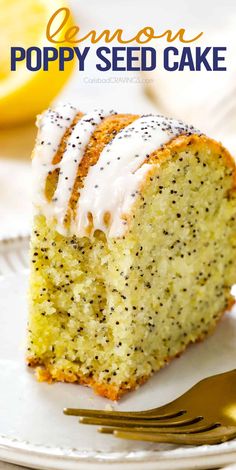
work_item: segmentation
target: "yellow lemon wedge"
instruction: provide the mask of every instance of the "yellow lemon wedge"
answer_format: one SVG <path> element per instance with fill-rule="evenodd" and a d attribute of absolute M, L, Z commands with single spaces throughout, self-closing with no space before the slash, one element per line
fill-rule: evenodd
<path fill-rule="evenodd" d="M 57 47 L 57 44 L 51 44 L 46 38 L 46 28 L 49 20 L 57 9 L 67 6 L 63 0 L 0 0 L 0 38 L 1 44 L 0 67 L 0 125 L 1 127 L 13 124 L 19 124 L 34 119 L 37 114 L 47 107 L 52 100 L 59 92 L 66 82 L 72 71 L 73 67 L 73 63 L 68 61 L 64 71 L 59 71 L 57 62 L 51 62 L 48 71 L 41 70 L 35 71 L 30 71 L 26 69 L 25 63 L 18 62 L 16 71 L 11 71 L 10 60 L 10 47 L 23 47 L 21 48 L 50 46 Z M 59 33 L 57 36 L 58 41 L 63 40 Z M 63 46 L 69 46 L 64 41 Z M 62 29 L 61 35 L 65 34 Z"/>

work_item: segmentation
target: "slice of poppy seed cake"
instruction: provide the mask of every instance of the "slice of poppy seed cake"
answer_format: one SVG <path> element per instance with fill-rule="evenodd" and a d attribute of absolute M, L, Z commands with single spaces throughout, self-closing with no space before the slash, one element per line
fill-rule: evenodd
<path fill-rule="evenodd" d="M 30 305 L 27 360 L 29 365 L 37 367 L 37 375 L 40 380 L 74 382 L 89 385 L 99 394 L 115 400 L 127 391 L 135 388 L 182 351 L 191 343 L 203 338 L 212 331 L 221 316 L 232 304 L 231 287 L 236 281 L 236 178 L 235 163 L 230 155 L 221 145 L 182 122 L 156 115 L 142 115 L 118 114 L 113 111 L 96 110 L 85 115 L 69 104 L 61 104 L 41 115 L 38 120 L 39 131 L 33 157 L 35 215 L 31 243 Z"/>

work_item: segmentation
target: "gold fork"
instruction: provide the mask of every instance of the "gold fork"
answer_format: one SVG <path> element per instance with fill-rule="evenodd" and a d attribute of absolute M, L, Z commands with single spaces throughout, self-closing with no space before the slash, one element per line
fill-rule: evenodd
<path fill-rule="evenodd" d="M 167 443 L 192 445 L 215 444 L 236 438 L 236 369 L 225 373 L 212 376 L 201 381 L 177 399 L 161 407 L 140 411 L 129 412 L 66 408 L 62 411 L 67 415 L 80 416 L 79 423 L 100 425 L 99 431 L 108 434 L 112 434 L 116 437 L 137 440 Z"/>

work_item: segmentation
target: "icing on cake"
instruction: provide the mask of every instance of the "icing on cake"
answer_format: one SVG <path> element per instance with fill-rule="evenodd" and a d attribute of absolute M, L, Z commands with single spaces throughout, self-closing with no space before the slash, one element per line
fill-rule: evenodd
<path fill-rule="evenodd" d="M 112 111 L 96 110 L 81 117 L 76 124 L 72 125 L 78 111 L 75 107 L 68 104 L 66 105 L 58 105 L 54 110 L 50 110 L 43 114 L 38 121 L 39 130 L 36 148 L 33 160 L 33 168 L 36 183 L 34 203 L 37 209 L 49 219 L 55 219 L 57 232 L 64 234 L 74 234 L 81 237 L 91 235 L 97 230 L 102 230 L 108 237 L 116 237 L 121 236 L 126 232 L 127 224 L 124 215 L 129 213 L 144 178 L 154 165 L 147 162 L 151 154 L 175 137 L 182 134 L 199 134 L 199 131 L 175 119 L 166 118 L 161 115 L 145 115 L 138 117 L 130 124 L 119 132 L 115 136 L 103 149 L 96 164 L 90 166 L 88 173 L 84 178 L 77 203 L 75 214 L 75 218 L 71 220 L 70 226 L 66 227 L 64 223 L 78 168 L 83 158 L 85 150 L 95 129 L 105 117 L 116 113 Z M 45 191 L 46 180 L 49 173 L 56 169 L 59 171 L 57 187 L 51 201 L 46 198 Z M 72 126 L 72 130 L 66 144 L 65 150 L 59 163 L 53 164 L 53 158 L 67 129 Z"/>

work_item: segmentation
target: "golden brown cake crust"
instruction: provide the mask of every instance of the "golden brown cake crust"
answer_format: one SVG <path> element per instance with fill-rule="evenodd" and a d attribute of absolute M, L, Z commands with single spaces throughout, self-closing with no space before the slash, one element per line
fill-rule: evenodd
<path fill-rule="evenodd" d="M 122 114 L 115 114 L 106 117 L 95 129 L 86 148 L 84 155 L 77 169 L 77 174 L 71 195 L 65 221 L 68 225 L 73 216 L 79 197 L 79 190 L 83 187 L 83 183 L 88 173 L 90 167 L 96 164 L 103 149 L 116 135 L 120 131 L 140 117 L 142 115 Z M 146 163 L 151 164 L 159 162 L 160 163 L 170 158 L 177 152 L 186 149 L 186 147 L 193 144 L 200 151 L 207 143 L 216 154 L 221 154 L 225 160 L 226 166 L 231 167 L 234 171 L 234 179 L 236 188 L 236 168 L 234 160 L 230 154 L 221 144 L 210 138 L 202 134 L 184 134 L 173 138 L 166 144 L 162 148 L 155 151 L 143 162 L 141 166 Z M 58 151 L 55 155 L 52 163 L 56 165 L 61 159 L 66 147 L 66 143 L 76 123 L 83 117 L 84 113 L 78 112 L 70 127 L 68 128 L 63 137 Z M 56 189 L 58 180 L 58 171 L 56 168 L 47 178 L 45 191 L 48 199 L 51 200 Z M 143 186 L 146 180 L 144 178 Z"/>
<path fill-rule="evenodd" d="M 129 115 L 131 114 L 126 114 L 124 115 L 112 115 L 105 118 L 100 125 L 98 125 L 92 135 L 88 144 L 81 162 L 77 169 L 77 173 L 70 200 L 69 205 L 67 217 L 67 221 L 69 221 L 70 215 L 69 216 L 71 210 L 73 214 L 79 197 L 79 191 L 83 186 L 83 182 L 88 173 L 90 167 L 96 164 L 102 151 L 107 144 L 114 138 L 116 134 L 130 124 L 140 116 Z"/>

